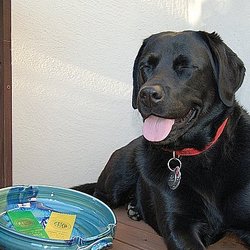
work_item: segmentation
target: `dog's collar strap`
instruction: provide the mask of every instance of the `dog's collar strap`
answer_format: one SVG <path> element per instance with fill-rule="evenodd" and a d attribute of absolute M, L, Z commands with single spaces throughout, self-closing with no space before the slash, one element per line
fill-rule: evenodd
<path fill-rule="evenodd" d="M 209 149 L 212 145 L 216 143 L 217 139 L 218 140 L 222 133 L 223 132 L 228 120 L 228 117 L 220 126 L 217 131 L 215 136 L 211 142 L 202 150 L 198 150 L 194 148 L 183 148 L 185 149 L 175 151 L 176 155 L 179 156 L 193 156 L 198 155 Z"/>

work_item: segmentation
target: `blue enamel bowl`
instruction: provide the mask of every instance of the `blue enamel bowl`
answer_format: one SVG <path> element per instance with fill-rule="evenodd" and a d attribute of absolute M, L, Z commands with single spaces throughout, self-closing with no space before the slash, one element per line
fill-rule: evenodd
<path fill-rule="evenodd" d="M 53 249 L 82 250 L 98 250 L 106 248 L 112 245 L 113 238 L 115 233 L 116 223 L 116 217 L 110 208 L 105 204 L 99 200 L 89 195 L 69 189 L 50 186 L 39 186 L 16 186 L 0 189 L 0 249 L 5 250 Z M 76 219 L 70 240 L 55 240 L 35 237 L 23 234 L 18 232 L 14 229 L 7 212 L 12 210 L 31 211 L 40 223 L 45 227 L 49 217 L 52 212 L 56 212 L 76 215 Z"/>

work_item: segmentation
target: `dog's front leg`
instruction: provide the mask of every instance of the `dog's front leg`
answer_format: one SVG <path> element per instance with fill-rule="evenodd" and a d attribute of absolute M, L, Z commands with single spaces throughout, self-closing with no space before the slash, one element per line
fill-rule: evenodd
<path fill-rule="evenodd" d="M 188 220 L 183 218 L 182 219 L 178 220 L 178 224 L 174 223 L 169 230 L 167 235 L 164 235 L 164 239 L 167 245 L 168 249 L 169 250 L 205 250 L 206 248 L 202 242 L 199 235 L 200 228 L 203 226 L 202 223 L 194 223 L 193 224 L 192 219 Z"/>
<path fill-rule="evenodd" d="M 113 153 L 101 174 L 96 185 L 94 196 L 95 196 L 103 201 L 113 208 L 124 204 L 129 201 L 130 196 L 135 192 L 137 180 L 138 180 L 138 171 L 135 158 L 136 152 L 140 147 L 141 143 L 141 137 L 133 141 L 124 147 L 117 150 Z"/>

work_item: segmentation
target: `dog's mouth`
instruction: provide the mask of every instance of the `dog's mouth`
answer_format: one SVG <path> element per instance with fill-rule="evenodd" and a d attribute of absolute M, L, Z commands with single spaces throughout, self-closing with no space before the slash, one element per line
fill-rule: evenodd
<path fill-rule="evenodd" d="M 196 118 L 199 111 L 195 108 L 191 108 L 188 112 L 184 117 L 170 118 L 166 118 L 153 115 L 151 115 L 144 120 L 143 129 L 143 135 L 148 141 L 155 142 L 159 142 L 165 140 L 171 132 L 171 131 L 175 130 L 179 130 L 185 128 L 189 129 L 190 125 L 192 125 Z"/>

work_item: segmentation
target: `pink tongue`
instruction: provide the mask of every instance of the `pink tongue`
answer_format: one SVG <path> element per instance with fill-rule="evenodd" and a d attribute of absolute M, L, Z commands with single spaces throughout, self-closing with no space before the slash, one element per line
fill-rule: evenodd
<path fill-rule="evenodd" d="M 171 130 L 174 123 L 174 119 L 166 119 L 158 117 L 151 115 L 144 121 L 143 128 L 143 136 L 149 141 L 156 142 L 164 140 L 167 137 Z"/>

